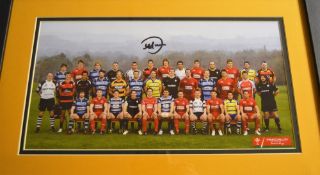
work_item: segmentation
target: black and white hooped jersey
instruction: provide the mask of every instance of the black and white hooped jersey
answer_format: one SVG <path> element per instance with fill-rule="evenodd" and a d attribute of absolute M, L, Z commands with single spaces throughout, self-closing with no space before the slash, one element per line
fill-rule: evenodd
<path fill-rule="evenodd" d="M 135 90 L 137 94 L 137 98 L 140 98 L 138 99 L 142 98 L 142 94 L 144 83 L 145 82 L 141 79 L 136 80 L 134 79 L 130 79 L 128 83 L 129 85 L 130 90 Z"/>
<path fill-rule="evenodd" d="M 96 69 L 98 70 L 94 69 L 90 71 L 89 76 L 90 80 L 92 81 L 97 78 L 99 77 L 99 73 L 100 69 Z"/>
<path fill-rule="evenodd" d="M 118 99 L 114 98 L 110 98 L 109 102 L 110 108 L 110 112 L 113 113 L 117 113 L 122 112 L 123 108 L 122 110 L 122 105 L 124 104 L 124 100 L 121 98 L 116 98 Z"/>
<path fill-rule="evenodd" d="M 158 100 L 158 104 L 162 105 L 161 106 L 161 112 L 170 112 L 171 105 L 174 99 L 173 100 L 172 96 L 170 96 L 166 97 L 166 98 L 162 96 L 162 98 L 161 96 Z"/>
<path fill-rule="evenodd" d="M 202 92 L 202 96 L 204 100 L 209 100 L 211 97 L 211 91 L 213 91 L 216 84 L 214 80 L 210 79 L 201 79 L 199 82 L 198 87 L 200 87 Z"/>
<path fill-rule="evenodd" d="M 55 83 L 52 81 L 50 81 L 46 80 L 38 84 L 38 86 L 36 90 L 39 93 L 41 98 L 44 99 L 50 99 L 55 97 L 55 93 L 56 87 Z"/>
<path fill-rule="evenodd" d="M 199 99 L 195 99 L 190 101 L 190 105 L 189 105 L 190 107 L 193 111 L 193 113 L 201 112 L 202 114 L 206 109 L 206 104 L 205 100 L 201 100 L 199 97 Z"/>

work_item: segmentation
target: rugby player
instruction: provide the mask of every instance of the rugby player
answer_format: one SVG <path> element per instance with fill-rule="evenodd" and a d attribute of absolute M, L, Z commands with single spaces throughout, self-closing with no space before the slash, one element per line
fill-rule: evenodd
<path fill-rule="evenodd" d="M 84 91 L 80 91 L 79 93 L 79 97 L 74 101 L 72 107 L 71 106 L 71 111 L 69 123 L 68 130 L 68 134 L 71 134 L 73 130 L 74 122 L 80 119 L 84 119 L 84 133 L 86 133 L 88 132 L 89 120 L 89 102 L 88 98 L 85 97 L 85 93 Z M 79 130 L 81 125 L 78 125 L 78 130 Z"/>
<path fill-rule="evenodd" d="M 118 62 L 114 61 L 116 62 L 113 62 L 112 67 L 112 69 L 108 71 L 106 75 L 110 82 L 114 82 L 112 81 L 116 80 L 117 72 L 121 71 L 119 72 L 123 73 L 120 75 L 122 75 L 122 79 L 125 79 L 124 74 L 119 68 L 119 66 Z"/>
<path fill-rule="evenodd" d="M 58 131 L 60 134 L 63 130 L 63 126 L 66 114 L 70 115 L 70 110 L 73 104 L 75 92 L 75 84 L 72 80 L 72 77 L 70 73 L 68 72 L 67 71 L 65 81 L 61 82 L 59 86 L 59 104 L 60 104 L 62 109 L 61 113 L 60 122 L 60 127 Z"/>
<path fill-rule="evenodd" d="M 94 64 L 94 69 L 90 71 L 89 76 L 91 82 L 95 81 L 93 80 L 99 77 L 99 72 L 101 69 L 101 64 L 97 62 Z"/>
<path fill-rule="evenodd" d="M 247 126 L 247 122 L 250 121 L 255 121 L 255 134 L 260 135 L 261 135 L 259 131 L 260 129 L 260 115 L 259 108 L 256 103 L 256 102 L 250 95 L 249 91 L 244 91 L 243 94 L 243 99 L 240 100 L 239 108 L 242 115 L 242 123 L 243 135 L 248 135 Z"/>
<path fill-rule="evenodd" d="M 242 125 L 240 112 L 239 107 L 237 100 L 235 100 L 232 92 L 228 92 L 227 94 L 227 98 L 228 99 L 224 100 L 225 114 L 226 114 L 225 117 L 226 121 L 225 122 L 227 129 L 227 133 L 228 131 L 231 135 L 231 121 L 234 120 L 238 123 L 236 123 L 237 131 L 236 129 L 237 134 L 240 134 L 241 125 Z"/>
<path fill-rule="evenodd" d="M 191 70 L 190 69 L 186 69 L 186 77 L 180 81 L 179 90 L 183 91 L 184 95 L 185 98 L 189 100 L 189 101 L 194 99 L 195 90 L 198 88 L 198 81 L 196 79 L 192 78 L 191 74 Z"/>
<path fill-rule="evenodd" d="M 93 87 L 92 89 L 93 93 L 92 91 L 93 98 L 96 94 L 96 92 L 99 88 L 102 92 L 102 96 L 107 97 L 107 93 L 109 82 L 108 78 L 106 77 L 105 76 L 105 72 L 104 70 L 100 70 L 99 73 L 99 77 L 95 78 L 93 82 L 92 81 Z"/>
<path fill-rule="evenodd" d="M 82 72 L 87 70 L 85 68 L 84 61 L 82 60 L 78 60 L 77 65 L 77 67 L 73 70 L 71 74 L 74 81 L 75 82 L 76 82 L 82 78 Z"/>
<path fill-rule="evenodd" d="M 119 129 L 119 133 L 123 133 L 125 136 L 128 132 L 127 129 L 124 133 L 124 126 L 125 126 L 123 118 L 124 114 L 124 99 L 120 97 L 120 93 L 119 90 L 115 89 L 112 96 L 114 96 L 109 99 L 108 105 L 107 122 L 107 128 L 109 128 L 109 133 L 112 133 L 111 122 L 111 120 L 116 118 L 119 119 L 120 128 Z"/>
<path fill-rule="evenodd" d="M 198 82 L 202 77 L 203 79 L 204 69 L 201 67 L 200 62 L 199 60 L 194 60 L 193 68 L 191 69 L 191 73 L 192 77 L 196 79 Z"/>
<path fill-rule="evenodd" d="M 142 123 L 142 130 L 144 135 L 147 135 L 147 120 L 149 119 L 153 119 L 154 123 L 154 134 L 156 134 L 158 133 L 158 129 L 159 121 L 157 115 L 157 100 L 154 96 L 153 98 L 153 90 L 150 88 L 148 88 L 147 91 L 147 95 L 142 101 L 142 116 L 143 114 Z"/>
<path fill-rule="evenodd" d="M 56 73 L 54 77 L 54 81 L 56 85 L 56 96 L 58 99 L 59 95 L 59 87 L 60 83 L 64 81 L 66 78 L 67 67 L 68 67 L 67 65 L 63 63 L 63 64 L 60 65 L 60 70 L 57 72 Z"/>
<path fill-rule="evenodd" d="M 142 98 L 142 95 L 144 83 L 142 79 L 141 79 L 139 75 L 139 71 L 134 71 L 133 74 L 133 78 L 128 81 L 129 88 L 128 92 L 133 91 L 135 91 L 137 98 L 140 99 Z"/>
<path fill-rule="evenodd" d="M 255 93 L 256 93 L 256 89 L 255 84 L 252 80 L 249 79 L 249 76 L 247 71 L 242 71 L 242 79 L 243 80 L 239 81 L 238 86 L 238 93 L 241 94 L 242 99 L 243 97 L 243 92 L 246 91 L 249 93 L 249 97 L 252 98 L 253 98 Z"/>
<path fill-rule="evenodd" d="M 205 101 L 201 99 L 201 91 L 200 89 L 196 89 L 195 93 L 195 97 L 194 100 L 192 100 L 191 99 L 189 109 L 190 107 L 190 120 L 192 129 L 192 133 L 195 134 L 197 133 L 196 124 L 196 120 L 201 120 L 202 122 L 202 134 L 206 134 L 207 124 L 207 118 L 206 107 L 206 103 Z"/>
<path fill-rule="evenodd" d="M 152 97 L 160 98 L 160 97 L 162 90 L 162 82 L 159 78 L 158 80 L 157 77 L 156 71 L 151 71 L 150 77 L 149 79 L 145 81 L 145 86 L 144 88 L 146 93 L 147 91 L 147 89 L 151 88 L 153 91 L 152 95 L 154 96 Z"/>
<path fill-rule="evenodd" d="M 216 90 L 215 86 L 216 84 L 214 80 L 210 79 L 210 74 L 209 70 L 205 70 L 204 73 L 204 77 L 199 81 L 198 86 L 201 89 L 202 93 L 202 99 L 207 100 L 211 98 L 211 90 L 212 92 L 215 88 Z"/>
<path fill-rule="evenodd" d="M 87 71 L 83 71 L 82 73 L 82 77 L 81 79 L 77 81 L 76 86 L 77 93 L 78 97 L 81 91 L 85 92 L 85 98 L 89 99 L 89 95 L 91 90 L 91 82 L 88 78 L 88 73 Z"/>
<path fill-rule="evenodd" d="M 269 130 L 269 119 L 270 117 L 274 117 L 275 122 L 277 126 L 279 132 L 283 131 L 280 125 L 280 119 L 278 113 L 277 104 L 275 98 L 279 93 L 279 89 L 274 84 L 269 81 L 266 75 L 260 75 L 260 81 L 258 85 L 257 86 L 257 91 L 259 96 L 260 94 L 261 98 L 261 107 L 264 114 L 265 130 L 267 133 Z"/>
<path fill-rule="evenodd" d="M 170 69 L 171 69 L 169 65 L 169 61 L 166 57 L 162 62 L 163 64 L 162 66 L 158 68 L 158 75 L 161 80 L 162 80 L 167 77 L 168 77 Z"/>
<path fill-rule="evenodd" d="M 141 103 L 141 98 L 138 98 L 137 92 L 135 90 L 131 90 L 130 95 L 125 102 L 124 108 L 125 110 L 124 114 L 124 118 L 131 119 L 136 119 L 138 124 L 138 134 L 141 135 L 142 135 L 142 133 L 141 128 L 142 130 L 141 123 L 142 112 Z M 127 123 L 125 124 L 126 130 L 128 130 L 128 125 Z"/>
<path fill-rule="evenodd" d="M 157 68 L 155 66 L 154 68 L 154 63 L 152 59 L 149 59 L 147 62 L 147 69 L 146 67 L 143 71 L 143 80 L 149 79 L 150 74 L 151 76 L 152 71 L 153 71 L 157 72 Z"/>
<path fill-rule="evenodd" d="M 210 79 L 212 79 L 216 84 L 217 82 L 221 77 L 221 71 L 218 69 L 217 69 L 214 61 L 210 61 L 209 66 L 209 70 L 208 68 L 210 75 L 209 74 Z"/>
<path fill-rule="evenodd" d="M 189 134 L 189 128 L 190 124 L 189 117 L 188 112 L 189 114 L 189 102 L 183 95 L 183 91 L 180 90 L 178 93 L 178 99 L 177 97 L 174 101 L 174 125 L 176 133 L 179 134 L 179 120 L 183 119 L 185 122 L 185 134 Z"/>
<path fill-rule="evenodd" d="M 240 72 L 241 79 L 242 77 L 243 79 L 242 74 L 245 70 L 248 74 L 248 79 L 254 82 L 256 81 L 256 74 L 257 74 L 255 70 L 251 68 L 250 67 L 250 63 L 249 61 L 245 61 L 244 63 L 244 67 Z"/>
<path fill-rule="evenodd" d="M 123 78 L 123 73 L 120 71 L 119 70 L 116 74 L 116 79 L 110 83 L 109 88 L 109 97 L 112 98 L 113 96 L 114 91 L 117 90 L 119 93 L 119 97 L 122 97 L 120 98 L 125 99 L 126 96 L 128 92 L 129 87 L 127 83 Z"/>
<path fill-rule="evenodd" d="M 168 129 L 171 135 L 174 135 L 173 126 L 173 112 L 174 108 L 173 97 L 169 95 L 169 93 L 168 89 L 164 89 L 163 94 L 163 96 L 158 99 L 158 103 L 159 121 L 159 133 L 157 134 L 161 135 L 163 134 L 162 125 L 162 121 L 165 119 L 169 120 L 168 121 Z"/>
<path fill-rule="evenodd" d="M 37 134 L 40 130 L 40 129 L 42 122 L 42 118 L 46 110 L 49 112 L 50 118 L 50 126 L 52 131 L 55 131 L 54 124 L 55 123 L 54 112 L 53 113 L 55 102 L 55 96 L 56 86 L 54 82 L 53 81 L 53 74 L 48 72 L 46 80 L 38 84 L 38 86 L 36 90 L 37 92 L 40 96 L 40 100 L 38 108 L 39 110 L 39 114 L 37 119 L 36 128 L 36 130 Z"/>
<path fill-rule="evenodd" d="M 175 98 L 177 98 L 177 94 L 179 89 L 180 80 L 179 78 L 175 76 L 175 72 L 174 69 L 170 69 L 169 74 L 169 76 L 163 79 L 163 83 L 164 89 L 167 89 L 172 97 Z"/>
<path fill-rule="evenodd" d="M 177 69 L 175 71 L 176 76 L 181 80 L 186 77 L 186 72 L 185 72 L 186 70 L 184 66 L 184 65 L 183 61 L 179 60 L 177 63 Z"/>
<path fill-rule="evenodd" d="M 227 64 L 225 68 L 225 69 L 227 73 L 229 78 L 233 79 L 234 82 L 237 83 L 239 79 L 240 75 L 239 69 L 234 66 L 233 61 L 232 59 L 227 59 Z"/>
<path fill-rule="evenodd" d="M 96 118 L 101 120 L 101 125 L 100 134 L 104 134 L 106 130 L 106 124 L 108 109 L 107 101 L 105 97 L 103 95 L 102 96 L 103 92 L 101 89 L 97 89 L 96 93 L 96 97 L 93 98 L 90 103 L 90 117 L 89 122 L 90 120 L 90 126 L 92 134 L 95 134 L 96 130 L 95 123 Z"/>
<path fill-rule="evenodd" d="M 138 79 L 142 78 L 142 71 L 138 69 L 138 65 L 137 62 L 133 61 L 135 62 L 132 62 L 131 67 L 131 69 L 126 72 L 125 76 L 127 81 L 129 81 L 134 78 L 134 72 L 136 72 L 137 70 L 138 74 Z"/>
<path fill-rule="evenodd" d="M 259 82 L 260 79 L 261 81 L 261 76 L 264 75 L 266 75 L 264 76 L 268 79 L 269 83 L 275 84 L 274 83 L 276 82 L 276 78 L 275 74 L 268 66 L 267 62 L 263 61 L 261 65 L 261 69 L 258 70 L 257 75 L 258 73 L 258 78 L 255 80 L 257 80 L 256 84 L 260 83 Z"/>
<path fill-rule="evenodd" d="M 228 99 L 227 98 L 227 96 L 228 92 L 232 92 L 232 94 L 235 90 L 234 85 L 234 81 L 230 78 L 229 78 L 227 73 L 225 69 L 221 70 L 221 77 L 222 75 L 221 79 L 218 80 L 217 85 L 216 85 L 219 96 L 222 100 Z"/>
<path fill-rule="evenodd" d="M 207 109 L 209 126 L 211 131 L 211 135 L 214 136 L 215 136 L 216 133 L 216 129 L 214 123 L 215 121 L 219 122 L 219 126 L 218 133 L 221 137 L 223 134 L 224 123 L 225 121 L 224 108 L 223 101 L 219 98 L 217 96 L 217 92 L 215 91 L 211 91 L 211 97 L 207 102 Z"/>

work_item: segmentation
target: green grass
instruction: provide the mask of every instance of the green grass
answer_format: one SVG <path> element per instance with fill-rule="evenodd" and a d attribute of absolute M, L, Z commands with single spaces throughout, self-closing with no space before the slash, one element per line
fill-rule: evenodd
<path fill-rule="evenodd" d="M 49 130 L 49 118 L 47 113 L 43 120 L 42 127 L 40 133 L 34 133 L 38 111 L 37 107 L 38 105 L 39 97 L 33 90 L 31 98 L 30 114 L 28 120 L 26 143 L 25 148 L 28 149 L 246 149 L 248 148 L 257 149 L 252 146 L 252 138 L 256 136 L 252 133 L 253 127 L 253 123 L 250 123 L 249 127 L 251 128 L 250 135 L 245 137 L 241 135 L 217 136 L 213 137 L 208 135 L 179 135 L 171 136 L 167 133 L 161 136 L 148 135 L 146 136 L 140 136 L 136 133 L 132 132 L 125 136 L 116 133 L 109 135 L 88 135 L 78 134 L 68 135 L 65 133 L 54 133 Z M 294 141 L 290 110 L 288 100 L 287 91 L 285 86 L 280 86 L 280 94 L 276 97 L 283 131 L 280 135 L 277 131 L 273 120 L 270 121 L 271 132 L 261 135 L 264 136 L 290 136 Z M 260 97 L 256 97 L 256 99 L 260 107 Z M 166 130 L 166 122 L 164 122 L 162 127 Z M 58 121 L 56 121 L 56 129 L 58 126 Z M 34 88 L 37 86 L 34 83 Z"/>

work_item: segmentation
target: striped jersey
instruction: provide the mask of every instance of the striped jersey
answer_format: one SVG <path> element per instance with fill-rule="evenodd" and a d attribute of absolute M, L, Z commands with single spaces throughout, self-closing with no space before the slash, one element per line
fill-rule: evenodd
<path fill-rule="evenodd" d="M 237 107 L 238 103 L 237 100 L 232 99 L 232 100 L 227 99 L 225 100 L 224 101 L 224 105 L 226 109 L 226 114 L 237 114 Z"/>
<path fill-rule="evenodd" d="M 161 112 L 170 112 L 171 107 L 171 103 L 172 105 L 174 98 L 173 100 L 172 96 L 165 97 L 163 96 L 158 99 L 158 104 L 162 105 L 161 106 Z"/>
<path fill-rule="evenodd" d="M 134 80 L 136 79 L 130 79 L 128 83 L 129 83 L 129 86 L 130 90 L 135 90 L 137 94 L 137 98 L 141 99 L 142 98 L 142 94 L 143 88 L 144 83 L 142 79 Z"/>
<path fill-rule="evenodd" d="M 128 85 L 126 81 L 124 80 L 115 80 L 111 83 L 110 84 L 110 91 L 113 92 L 114 90 L 118 90 L 119 92 L 119 97 L 125 97 L 127 93 L 127 89 Z M 111 95 L 112 97 L 112 94 Z"/>
<path fill-rule="evenodd" d="M 107 91 L 109 83 L 108 77 L 107 79 L 106 77 L 102 78 L 99 77 L 95 79 L 94 78 L 93 85 L 97 91 L 98 89 L 102 90 L 102 95 L 105 96 L 107 95 Z"/>
<path fill-rule="evenodd" d="M 111 113 L 118 113 L 122 112 L 123 108 L 122 110 L 122 105 L 124 104 L 124 100 L 121 98 L 110 98 L 109 101 L 110 109 L 109 109 Z"/>
<path fill-rule="evenodd" d="M 57 71 L 54 77 L 55 83 L 56 81 L 56 86 L 59 86 L 61 82 L 63 82 L 66 78 L 66 72 L 63 72 L 59 71 L 58 73 Z"/>
<path fill-rule="evenodd" d="M 206 104 L 205 100 L 201 100 L 200 98 L 192 100 L 190 102 L 190 109 L 194 110 L 193 111 L 193 113 L 202 113 L 204 112 L 206 108 Z"/>
<path fill-rule="evenodd" d="M 153 90 L 152 96 L 158 98 L 160 97 L 161 93 L 162 81 L 158 79 L 152 80 L 153 79 L 149 79 L 145 82 L 145 86 L 147 89 L 150 88 Z"/>
<path fill-rule="evenodd" d="M 99 77 L 99 73 L 100 69 L 97 70 L 95 69 L 91 70 L 89 73 L 89 77 L 92 82 L 94 79 Z"/>
<path fill-rule="evenodd" d="M 77 98 L 73 103 L 74 108 L 75 106 L 75 113 L 79 115 L 82 115 L 88 112 L 87 109 L 87 108 L 89 105 L 89 100 L 86 98 Z"/>
<path fill-rule="evenodd" d="M 75 83 L 72 81 L 64 81 L 60 83 L 59 88 L 59 99 L 60 103 L 71 103 L 73 102 L 73 98 L 75 93 Z"/>
<path fill-rule="evenodd" d="M 198 87 L 201 88 L 202 94 L 203 99 L 206 100 L 210 99 L 211 97 L 211 91 L 213 91 L 216 83 L 215 82 L 214 80 L 210 79 L 201 79 L 198 84 Z"/>

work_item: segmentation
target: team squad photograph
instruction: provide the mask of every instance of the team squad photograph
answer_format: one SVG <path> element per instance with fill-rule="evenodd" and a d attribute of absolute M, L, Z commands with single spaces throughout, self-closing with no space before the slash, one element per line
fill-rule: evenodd
<path fill-rule="evenodd" d="M 212 150 L 235 149 L 269 149 L 278 148 L 254 144 L 265 138 L 282 137 L 290 140 L 293 144 L 281 148 L 290 149 L 295 147 L 295 132 L 292 121 L 295 116 L 291 94 L 290 73 L 284 52 L 278 21 L 43 21 L 40 25 L 34 58 L 28 89 L 25 117 L 26 124 L 24 148 L 32 150 L 66 150 L 73 149 L 80 150 L 157 149 L 161 150 L 172 149 L 208 149 Z"/>

